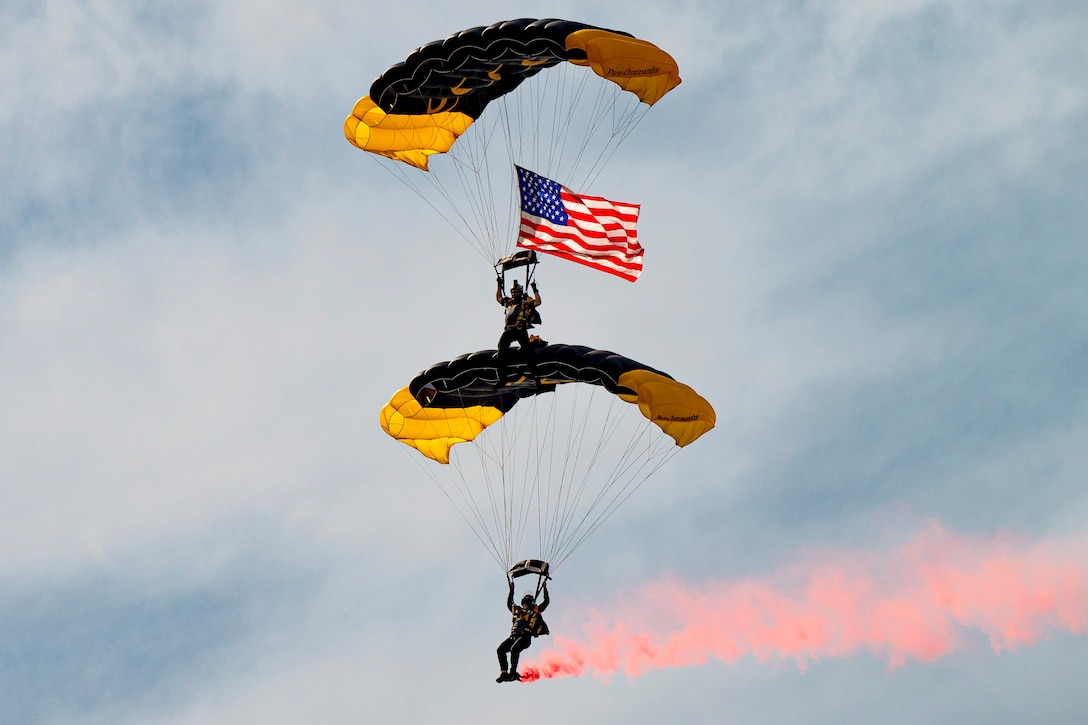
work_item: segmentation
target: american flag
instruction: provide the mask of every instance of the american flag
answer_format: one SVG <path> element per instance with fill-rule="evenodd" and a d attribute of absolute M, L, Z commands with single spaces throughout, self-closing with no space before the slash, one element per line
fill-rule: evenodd
<path fill-rule="evenodd" d="M 634 283 L 642 271 L 644 250 L 638 242 L 636 224 L 640 209 L 639 205 L 612 201 L 599 197 L 578 195 L 559 183 L 517 166 L 522 209 L 518 246 L 550 254 L 619 276 Z"/>

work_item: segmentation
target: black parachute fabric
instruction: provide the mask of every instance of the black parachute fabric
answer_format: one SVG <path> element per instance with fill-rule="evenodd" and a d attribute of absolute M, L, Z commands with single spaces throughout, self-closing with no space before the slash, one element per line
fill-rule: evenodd
<path fill-rule="evenodd" d="M 604 30 L 594 26 L 566 20 L 522 18 L 464 30 L 418 48 L 403 61 L 392 66 L 374 81 L 370 89 L 370 96 L 386 113 L 411 115 L 458 111 L 477 120 L 491 101 L 513 90 L 529 77 L 562 62 L 586 61 L 587 55 L 583 48 L 566 48 L 567 37 L 579 30 Z M 631 34 L 608 30 L 613 34 L 631 38 Z"/>

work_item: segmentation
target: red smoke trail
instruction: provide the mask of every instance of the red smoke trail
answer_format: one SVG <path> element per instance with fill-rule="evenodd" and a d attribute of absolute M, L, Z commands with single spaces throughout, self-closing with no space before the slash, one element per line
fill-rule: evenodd
<path fill-rule="evenodd" d="M 731 663 L 748 654 L 763 662 L 773 658 L 794 659 L 802 670 L 811 662 L 830 657 L 843 657 L 863 651 L 886 657 L 891 668 L 912 659 L 928 663 L 959 648 L 964 631 L 982 631 L 996 653 L 1034 644 L 1049 631 L 1062 630 L 1078 635 L 1088 633 L 1088 538 L 1030 543 L 1007 536 L 973 537 L 956 535 L 934 524 L 901 549 L 876 555 L 856 552 L 825 552 L 764 578 L 690 585 L 667 577 L 648 585 L 603 613 L 594 611 L 579 615 L 586 624 L 581 640 L 556 636 L 553 649 L 544 651 L 538 661 L 523 669 L 522 681 L 593 674 L 605 678 L 620 671 L 633 678 L 654 669 L 702 665 L 713 659 Z"/>

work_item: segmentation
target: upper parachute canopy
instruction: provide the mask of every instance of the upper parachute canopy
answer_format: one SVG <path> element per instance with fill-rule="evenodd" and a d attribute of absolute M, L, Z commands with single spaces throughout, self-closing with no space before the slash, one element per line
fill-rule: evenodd
<path fill-rule="evenodd" d="M 396 393 L 380 414 L 381 425 L 387 434 L 418 450 L 425 456 L 441 463 L 448 463 L 450 448 L 455 444 L 472 440 L 488 426 L 496 422 L 521 399 L 553 391 L 559 384 L 582 383 L 601 386 L 624 401 L 637 404 L 642 414 L 682 447 L 691 443 L 714 426 L 716 418 L 712 406 L 691 388 L 664 373 L 612 352 L 574 345 L 553 344 L 537 348 L 535 360 L 539 385 L 531 382 L 498 388 L 497 351 L 485 350 L 434 365 L 416 376 L 409 385 Z M 523 361 L 509 361 L 507 369 L 513 372 L 524 371 L 527 364 Z"/>
<path fill-rule="evenodd" d="M 369 96 L 362 97 L 344 123 L 345 138 L 361 149 L 401 161 L 426 170 L 429 155 L 446 152 L 491 101 L 517 88 L 526 79 L 561 62 L 590 67 L 597 75 L 636 95 L 643 102 L 651 106 L 681 82 L 674 58 L 653 44 L 622 32 L 560 19 L 518 19 L 465 30 L 416 49 L 402 62 L 391 67 L 372 83 Z"/>

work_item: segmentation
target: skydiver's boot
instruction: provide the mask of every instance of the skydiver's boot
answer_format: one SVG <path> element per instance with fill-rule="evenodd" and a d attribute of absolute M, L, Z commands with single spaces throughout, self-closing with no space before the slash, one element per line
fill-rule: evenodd
<path fill-rule="evenodd" d="M 509 676 L 507 671 L 503 670 L 500 674 L 496 680 L 497 683 L 506 682 Z"/>
<path fill-rule="evenodd" d="M 512 670 L 507 677 L 507 681 L 520 681 L 521 677 L 519 673 L 515 670 Z"/>

